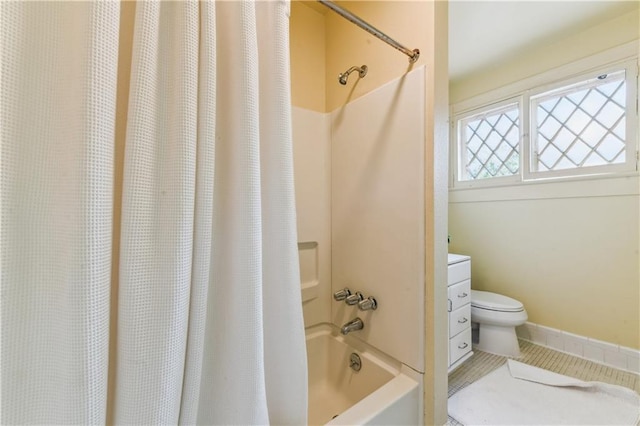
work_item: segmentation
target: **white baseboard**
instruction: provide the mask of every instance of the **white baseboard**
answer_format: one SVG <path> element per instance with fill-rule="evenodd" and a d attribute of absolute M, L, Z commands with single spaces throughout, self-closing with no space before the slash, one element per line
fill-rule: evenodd
<path fill-rule="evenodd" d="M 528 322 L 516 328 L 517 335 L 521 339 L 562 352 L 622 370 L 640 375 L 640 350 L 629 348 L 551 328 Z"/>

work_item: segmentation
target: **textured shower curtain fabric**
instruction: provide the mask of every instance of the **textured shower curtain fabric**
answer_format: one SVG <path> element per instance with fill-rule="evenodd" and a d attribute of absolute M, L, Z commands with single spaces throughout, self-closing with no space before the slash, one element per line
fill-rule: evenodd
<path fill-rule="evenodd" d="M 50 2 L 0 2 L 0 147 L 1 355 L 1 424 L 47 423 L 94 424 L 104 422 L 107 396 L 112 215 L 113 149 L 117 72 L 119 5 L 115 2 L 58 3 Z"/>
<path fill-rule="evenodd" d="M 227 2 L 207 3 L 183 2 L 141 3 L 137 6 L 124 180 L 115 415 L 116 422 L 141 423 L 264 424 L 303 424 L 306 420 L 306 358 L 299 286 L 293 188 L 288 61 L 288 4 L 284 2 Z"/>
<path fill-rule="evenodd" d="M 2 115 L 2 423 L 101 424 L 109 415 L 116 424 L 306 424 L 307 374 L 297 252 L 293 182 L 288 47 L 288 5 L 287 1 L 225 2 L 138 2 L 136 8 L 123 180 L 118 292 L 111 292 L 113 181 L 113 156 L 119 24 L 118 2 L 2 3 Z M 117 329 L 109 334 L 110 308 L 114 303 Z M 109 359 L 109 345 L 116 345 L 116 357 Z M 108 368 L 116 371 L 109 382 Z"/>

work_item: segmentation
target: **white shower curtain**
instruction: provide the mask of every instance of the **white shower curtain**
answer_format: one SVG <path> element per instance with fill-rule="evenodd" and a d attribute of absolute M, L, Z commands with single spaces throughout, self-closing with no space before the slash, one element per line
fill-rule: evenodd
<path fill-rule="evenodd" d="M 119 19 L 119 3 L 4 3 L 0 6 L 2 29 L 2 97 L 0 101 L 2 144 L 2 423 L 104 423 L 108 412 L 116 424 L 306 424 L 307 401 L 306 364 L 297 254 L 292 162 L 288 51 L 288 2 L 224 2 L 138 2 L 136 10 L 123 184 L 118 301 L 110 297 L 111 239 L 113 200 L 113 158 Z M 109 308 L 117 302 L 117 331 L 109 338 Z M 114 380 L 107 382 L 109 363 L 115 371 Z M 115 356 L 109 359 L 109 345 L 116 345 Z M 115 398 L 107 403 L 108 388 Z"/>

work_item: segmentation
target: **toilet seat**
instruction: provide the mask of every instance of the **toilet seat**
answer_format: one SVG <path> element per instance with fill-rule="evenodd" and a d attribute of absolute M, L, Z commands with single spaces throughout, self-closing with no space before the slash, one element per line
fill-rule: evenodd
<path fill-rule="evenodd" d="M 516 300 L 503 295 L 485 291 L 471 290 L 471 306 L 476 308 L 501 312 L 520 312 L 524 310 L 524 307 L 522 303 Z"/>

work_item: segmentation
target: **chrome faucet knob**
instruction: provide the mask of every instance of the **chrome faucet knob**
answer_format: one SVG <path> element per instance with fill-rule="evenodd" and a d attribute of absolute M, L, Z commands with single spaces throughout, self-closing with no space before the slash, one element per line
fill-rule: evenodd
<path fill-rule="evenodd" d="M 364 299 L 363 295 L 359 292 L 354 293 L 356 294 L 352 294 L 347 297 L 346 297 L 345 301 L 347 305 L 353 305 L 357 304 Z"/>
<path fill-rule="evenodd" d="M 351 293 L 349 289 L 345 287 L 344 289 L 338 291 L 333 294 L 333 297 L 335 301 L 340 301 L 345 300 L 349 295 L 350 297 Z"/>
<path fill-rule="evenodd" d="M 376 299 L 372 297 L 368 297 L 367 299 L 363 300 L 358 303 L 358 308 L 363 311 L 368 310 L 376 310 L 377 308 L 377 303 Z"/>

